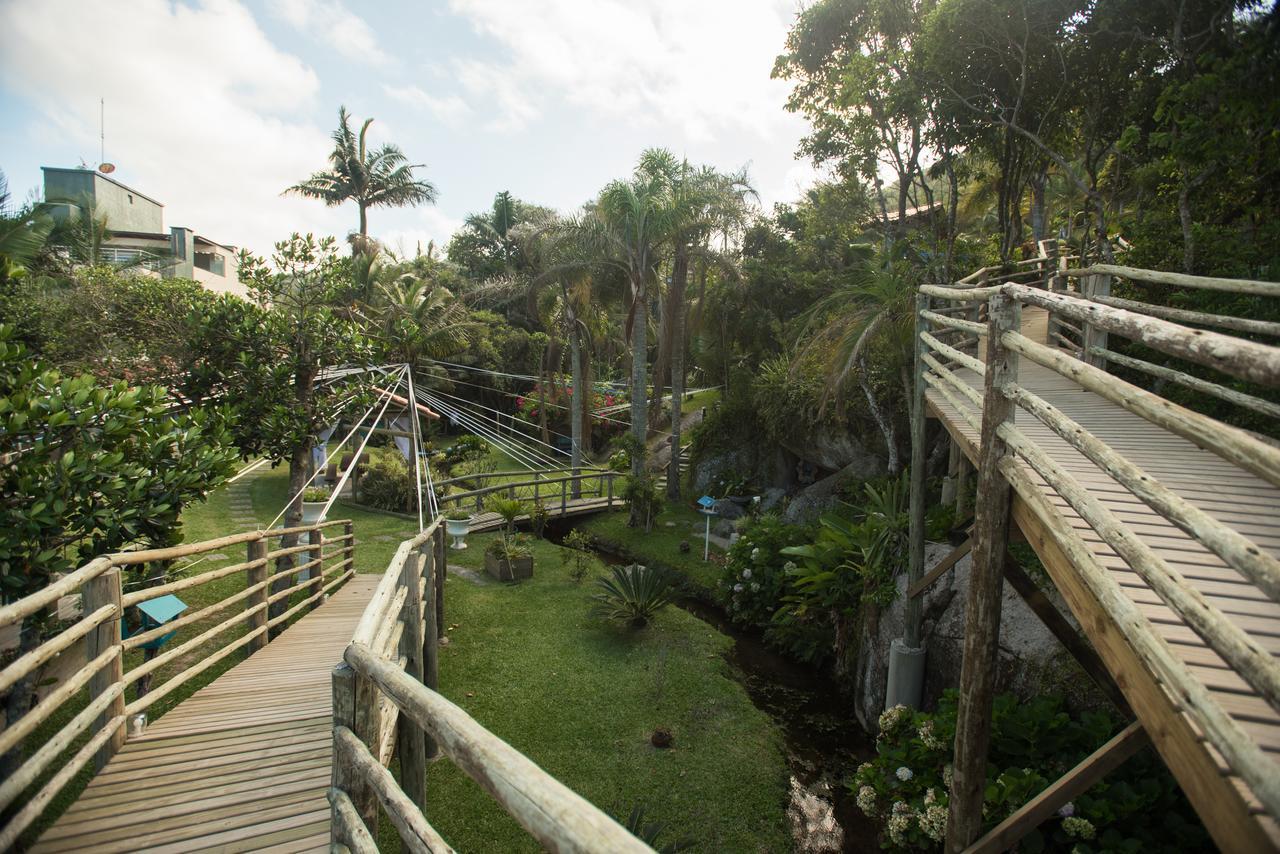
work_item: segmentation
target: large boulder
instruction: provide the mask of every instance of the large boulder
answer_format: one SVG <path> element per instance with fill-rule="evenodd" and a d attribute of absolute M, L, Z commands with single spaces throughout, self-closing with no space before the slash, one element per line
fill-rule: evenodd
<path fill-rule="evenodd" d="M 1003 584 L 996 684 L 996 690 L 1027 698 L 1046 693 L 1062 694 L 1072 710 L 1106 707 L 1107 699 L 1008 583 Z M 968 581 L 971 571 L 971 556 L 964 557 L 924 593 L 922 633 L 926 649 L 926 671 L 923 698 L 924 708 L 933 708 L 945 689 L 960 685 Z M 853 676 L 855 712 L 861 724 L 873 733 L 884 707 L 890 643 L 904 633 L 906 579 L 898 578 L 899 596 L 892 605 L 880 611 L 874 625 L 867 625 Z M 953 548 L 948 544 L 929 543 L 926 549 L 926 567 L 936 565 Z M 1079 630 L 1060 595 L 1051 586 L 1044 591 L 1057 608 Z"/>
<path fill-rule="evenodd" d="M 882 451 L 870 449 L 858 436 L 843 430 L 825 429 L 817 432 L 808 432 L 793 438 L 784 438 L 781 442 L 782 446 L 799 458 L 810 462 L 827 471 L 846 471 L 847 476 L 863 480 L 884 476 L 886 469 L 886 460 Z"/>
<path fill-rule="evenodd" d="M 726 520 L 735 520 L 747 514 L 744 508 L 740 503 L 729 498 L 723 498 L 716 501 L 712 508 L 713 512 L 720 518 Z"/>

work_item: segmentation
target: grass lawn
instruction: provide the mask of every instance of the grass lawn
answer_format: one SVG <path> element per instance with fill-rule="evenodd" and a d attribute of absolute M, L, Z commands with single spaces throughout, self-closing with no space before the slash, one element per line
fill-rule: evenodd
<path fill-rule="evenodd" d="M 710 408 L 715 402 L 719 401 L 722 392 L 717 388 L 702 391 L 686 396 L 682 404 L 682 414 L 688 414 L 704 407 Z"/>
<path fill-rule="evenodd" d="M 594 515 L 581 522 L 579 527 L 593 535 L 603 548 L 640 563 L 665 566 L 682 574 L 688 581 L 692 593 L 704 598 L 711 595 L 720 578 L 721 566 L 717 558 L 722 554 L 714 544 L 710 547 L 711 561 L 702 560 L 705 517 L 693 509 L 682 504 L 667 506 L 656 518 L 651 532 L 647 533 L 641 527 L 633 528 L 627 526 L 628 513 L 624 510 Z M 679 548 L 680 542 L 688 540 L 690 551 L 683 554 Z"/>
<path fill-rule="evenodd" d="M 451 571 L 445 596 L 450 643 L 441 650 L 441 692 L 568 786 L 608 812 L 624 816 L 636 805 L 643 805 L 646 819 L 668 826 L 662 841 L 691 840 L 699 851 L 781 851 L 790 849 L 786 828 L 787 769 L 777 729 L 767 715 L 754 707 L 722 658 L 730 639 L 672 605 L 647 629 L 631 631 L 603 623 L 590 615 L 591 580 L 573 583 L 554 543 L 535 541 L 535 578 L 520 584 L 476 583 L 455 570 L 465 568 L 482 577 L 483 546 L 495 535 L 471 535 L 466 552 L 449 552 Z M 442 760 L 429 767 L 427 817 L 452 845 L 462 851 L 538 851 L 538 847 L 496 804 L 452 764 Z M 651 747 L 650 733 L 661 725 L 675 735 L 672 750 Z M 605 572 L 597 561 L 593 574 Z"/>

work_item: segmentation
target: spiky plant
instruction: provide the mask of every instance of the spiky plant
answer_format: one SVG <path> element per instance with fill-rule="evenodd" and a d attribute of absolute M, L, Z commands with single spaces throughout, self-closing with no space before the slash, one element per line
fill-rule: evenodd
<path fill-rule="evenodd" d="M 596 580 L 599 591 L 592 596 L 595 614 L 606 619 L 618 621 L 637 629 L 648 625 L 660 609 L 674 600 L 677 591 L 668 572 L 655 568 L 637 564 L 614 567 L 609 576 Z"/>

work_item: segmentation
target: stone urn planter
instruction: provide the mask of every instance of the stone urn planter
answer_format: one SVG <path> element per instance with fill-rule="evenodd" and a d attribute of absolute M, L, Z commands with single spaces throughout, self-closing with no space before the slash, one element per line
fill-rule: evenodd
<path fill-rule="evenodd" d="M 534 560 L 532 556 L 514 558 L 510 560 L 500 557 L 492 552 L 485 552 L 485 569 L 487 574 L 500 581 L 517 581 L 532 578 Z"/>
<path fill-rule="evenodd" d="M 468 547 L 464 540 L 469 532 L 470 520 L 469 516 L 465 518 L 446 518 L 446 530 L 449 536 L 453 537 L 451 548 L 455 550 L 463 550 Z"/>
<path fill-rule="evenodd" d="M 330 497 L 330 490 L 320 487 L 309 487 L 303 491 L 302 512 L 302 525 L 311 525 L 322 521 L 322 515 Z"/>

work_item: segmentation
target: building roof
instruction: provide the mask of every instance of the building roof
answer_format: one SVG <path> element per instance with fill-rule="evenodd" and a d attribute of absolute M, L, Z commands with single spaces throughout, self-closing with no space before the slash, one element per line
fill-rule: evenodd
<path fill-rule="evenodd" d="M 165 206 L 157 200 L 96 170 L 79 168 L 52 167 L 42 166 L 42 170 L 46 172 L 76 173 L 81 174 L 90 174 L 109 182 L 160 207 Z"/>

